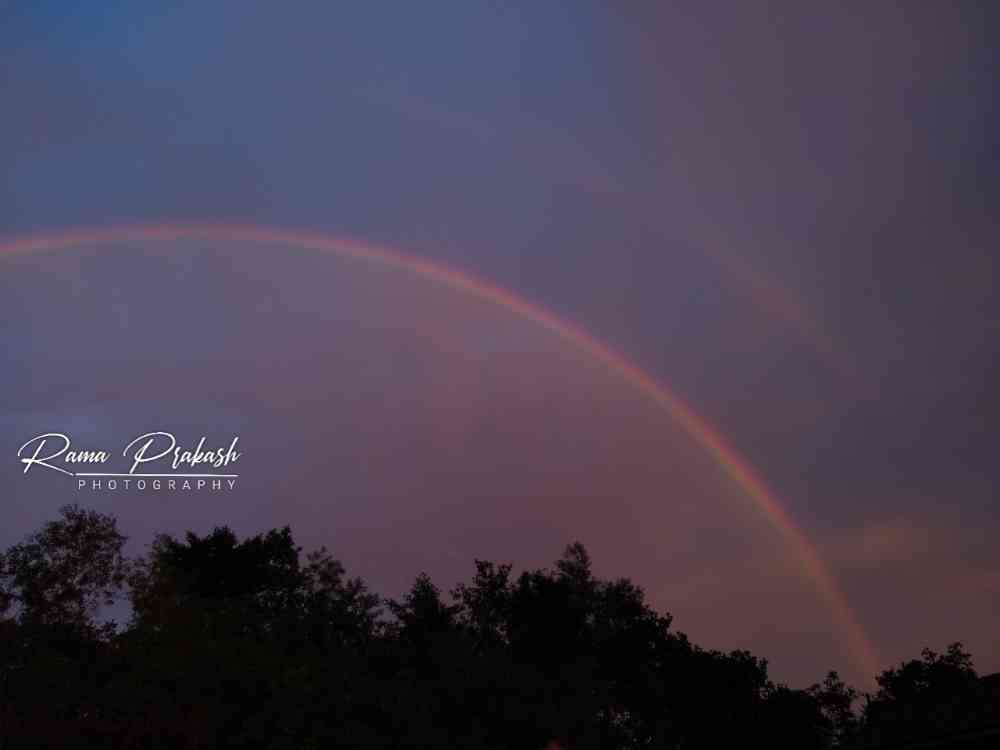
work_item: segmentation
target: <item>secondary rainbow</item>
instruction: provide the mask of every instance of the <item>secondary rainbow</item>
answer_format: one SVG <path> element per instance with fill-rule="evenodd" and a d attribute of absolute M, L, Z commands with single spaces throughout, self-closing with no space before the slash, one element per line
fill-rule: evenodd
<path fill-rule="evenodd" d="M 708 422 L 665 385 L 583 329 L 508 290 L 466 272 L 416 256 L 351 239 L 310 232 L 248 225 L 171 223 L 146 225 L 129 225 L 33 234 L 0 240 L 0 258 L 92 244 L 183 240 L 276 244 L 332 253 L 398 268 L 504 308 L 547 329 L 623 378 L 679 423 L 692 439 L 712 456 L 716 463 L 743 491 L 792 550 L 800 567 L 830 608 L 845 636 L 856 664 L 867 675 L 875 675 L 880 664 L 875 651 L 843 593 L 807 536 L 801 531 L 751 464 Z"/>

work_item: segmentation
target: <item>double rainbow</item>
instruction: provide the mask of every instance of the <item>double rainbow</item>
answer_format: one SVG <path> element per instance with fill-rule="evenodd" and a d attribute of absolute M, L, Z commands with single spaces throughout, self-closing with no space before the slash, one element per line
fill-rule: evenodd
<path fill-rule="evenodd" d="M 581 328 L 514 293 L 468 273 L 440 263 L 358 241 L 315 233 L 244 225 L 200 224 L 172 224 L 135 225 L 34 234 L 0 241 L 0 258 L 37 252 L 49 252 L 81 245 L 135 242 L 189 240 L 275 244 L 332 253 L 403 270 L 421 278 L 445 285 L 471 297 L 499 306 L 552 332 L 624 379 L 682 426 L 695 442 L 710 454 L 718 466 L 740 487 L 786 543 L 802 571 L 827 604 L 845 638 L 858 668 L 868 675 L 876 674 L 879 663 L 874 649 L 847 600 L 815 548 L 753 467 L 715 428 L 665 385 Z"/>

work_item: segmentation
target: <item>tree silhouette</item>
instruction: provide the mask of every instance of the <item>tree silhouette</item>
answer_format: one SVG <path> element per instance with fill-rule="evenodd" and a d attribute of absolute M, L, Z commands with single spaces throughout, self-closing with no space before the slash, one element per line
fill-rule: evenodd
<path fill-rule="evenodd" d="M 870 745 L 899 743 L 920 739 L 928 739 L 963 733 L 982 725 L 989 707 L 984 685 L 973 668 L 971 655 L 963 650 L 961 643 L 952 643 L 943 655 L 924 648 L 921 659 L 908 661 L 881 673 L 877 678 L 879 688 L 875 695 L 868 697 L 863 713 L 863 740 Z"/>
<path fill-rule="evenodd" d="M 69 505 L 58 518 L 0 556 L 0 750 L 15 748 L 404 748 L 705 748 L 757 746 L 797 748 L 870 747 L 967 729 L 982 718 L 982 686 L 959 644 L 884 672 L 859 717 L 853 709 L 859 695 L 831 671 L 822 683 L 798 691 L 770 680 L 766 661 L 745 651 L 706 651 L 671 629 L 672 619 L 647 605 L 642 589 L 627 579 L 599 580 L 583 545 L 572 543 L 550 569 L 525 570 L 515 576 L 511 565 L 477 560 L 474 575 L 446 595 L 423 573 L 399 600 L 381 600 L 324 549 L 304 555 L 287 527 L 241 540 L 225 526 L 205 535 L 157 536 L 146 555 L 128 562 L 114 519 Z M 125 628 L 99 624 L 98 608 L 121 594 L 126 583 L 132 614 Z"/>
<path fill-rule="evenodd" d="M 126 538 L 117 530 L 116 519 L 69 504 L 60 509 L 61 519 L 44 524 L 42 529 L 0 555 L 0 616 L 15 610 L 22 623 L 53 624 L 82 627 L 90 623 L 101 604 L 111 604 L 122 589 L 128 571 L 123 551 Z"/>

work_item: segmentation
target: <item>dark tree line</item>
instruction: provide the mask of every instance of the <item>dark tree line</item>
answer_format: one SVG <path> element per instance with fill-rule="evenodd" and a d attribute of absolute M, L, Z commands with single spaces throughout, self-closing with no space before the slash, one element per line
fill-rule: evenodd
<path fill-rule="evenodd" d="M 654 611 L 630 580 L 597 580 L 584 547 L 572 544 L 552 569 L 513 574 L 511 567 L 478 560 L 473 578 L 445 595 L 423 574 L 400 601 L 382 600 L 324 550 L 303 556 L 288 528 L 241 540 L 225 527 L 204 536 L 158 537 L 145 557 L 127 560 L 115 519 L 70 505 L 59 518 L 0 555 L 0 748 L 480 748 L 718 748 L 722 747 L 823 748 L 892 742 L 976 721 L 979 683 L 968 655 L 956 644 L 944 656 L 929 652 L 879 676 L 879 690 L 856 712 L 859 695 L 831 672 L 822 683 L 800 691 L 770 681 L 766 661 L 744 651 L 725 653 L 701 649 L 671 627 L 671 617 Z M 133 611 L 128 625 L 100 624 L 98 608 L 126 595 Z"/>

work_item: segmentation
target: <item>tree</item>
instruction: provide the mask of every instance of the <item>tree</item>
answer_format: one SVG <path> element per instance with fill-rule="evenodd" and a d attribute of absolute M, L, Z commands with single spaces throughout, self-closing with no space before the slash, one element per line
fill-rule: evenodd
<path fill-rule="evenodd" d="M 118 530 L 114 518 L 71 505 L 60 508 L 60 518 L 45 524 L 39 531 L 0 554 L 0 698 L 0 737 L 24 737 L 28 746 L 67 746 L 80 740 L 81 734 L 97 720 L 97 710 L 115 624 L 95 622 L 100 606 L 112 604 L 123 589 L 128 566 L 123 550 L 126 539 Z"/>
<path fill-rule="evenodd" d="M 983 693 L 984 687 L 973 667 L 971 655 L 964 651 L 961 643 L 955 642 L 943 654 L 924 648 L 921 659 L 904 662 L 897 667 L 882 672 L 877 678 L 879 688 L 875 695 L 868 695 L 862 718 L 862 735 L 867 742 L 875 744 L 934 738 L 964 731 L 974 727 L 981 721 L 981 714 L 987 702 Z"/>
<path fill-rule="evenodd" d="M 853 742 L 858 733 L 858 718 L 854 711 L 854 706 L 859 696 L 858 691 L 843 682 L 836 671 L 829 671 L 822 684 L 815 684 L 807 690 L 816 701 L 823 718 L 822 734 L 825 738 L 824 747 L 843 747 Z"/>
<path fill-rule="evenodd" d="M 423 573 L 400 599 L 383 602 L 324 549 L 304 555 L 287 527 L 241 539 L 226 526 L 204 535 L 158 536 L 146 556 L 128 562 L 114 519 L 69 505 L 59 518 L 0 555 L 0 743 L 1 747 L 140 747 L 152 750 L 198 747 L 237 749 L 463 747 L 472 750 L 556 746 L 577 750 L 754 746 L 819 750 L 929 738 L 973 726 L 979 719 L 983 687 L 960 643 L 881 673 L 878 693 L 868 696 L 860 725 L 853 709 L 858 695 L 833 672 L 805 691 L 771 681 L 766 660 L 748 652 L 705 650 L 672 628 L 672 617 L 648 606 L 643 590 L 628 579 L 600 579 L 583 544 L 570 544 L 552 568 L 513 572 L 510 565 L 477 560 L 474 576 L 445 594 Z M 134 616 L 123 630 L 96 626 L 97 610 L 120 594 L 127 575 Z"/>
<path fill-rule="evenodd" d="M 22 623 L 55 624 L 82 627 L 90 627 L 101 605 L 111 605 L 123 590 L 129 565 L 123 554 L 126 537 L 118 531 L 115 518 L 68 504 L 60 509 L 61 519 L 45 523 L 42 529 L 0 555 L 0 616 L 12 612 Z"/>
<path fill-rule="evenodd" d="M 332 741 L 338 732 L 347 731 L 355 705 L 375 694 L 363 667 L 370 659 L 370 646 L 376 634 L 379 598 L 369 593 L 360 579 L 346 580 L 343 566 L 323 549 L 303 556 L 288 527 L 243 539 L 224 526 L 204 536 L 188 533 L 183 540 L 161 534 L 155 541 L 148 556 L 136 563 L 131 579 L 134 616 L 130 627 L 120 640 L 133 670 L 119 675 L 120 701 L 129 722 L 149 711 L 174 717 L 168 724 L 191 727 L 192 738 L 213 747 L 302 747 L 310 737 Z"/>

